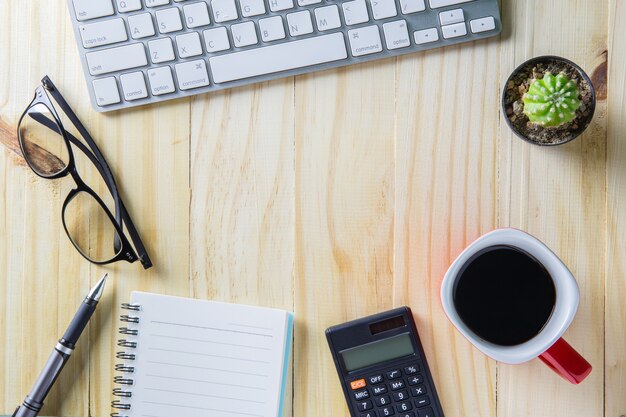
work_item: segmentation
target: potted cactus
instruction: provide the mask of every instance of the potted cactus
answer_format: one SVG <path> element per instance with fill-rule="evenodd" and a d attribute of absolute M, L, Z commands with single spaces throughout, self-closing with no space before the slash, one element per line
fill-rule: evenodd
<path fill-rule="evenodd" d="M 589 125 L 594 115 L 596 98 L 591 80 L 581 68 L 572 62 L 563 58 L 552 56 L 543 56 L 526 61 L 513 72 L 505 84 L 502 100 L 502 109 L 507 123 L 516 135 L 533 144 L 550 146 L 564 144 L 578 137 Z"/>

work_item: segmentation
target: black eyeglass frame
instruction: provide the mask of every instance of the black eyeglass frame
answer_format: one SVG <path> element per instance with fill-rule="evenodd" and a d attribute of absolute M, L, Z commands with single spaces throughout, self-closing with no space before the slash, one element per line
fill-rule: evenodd
<path fill-rule="evenodd" d="M 69 174 L 76 184 L 76 188 L 71 190 L 65 200 L 62 207 L 62 221 L 66 234 L 73 245 L 86 260 L 98 265 L 105 265 L 120 261 L 125 261 L 132 263 L 139 260 L 145 269 L 151 268 L 152 263 L 140 237 L 121 199 L 112 173 L 104 157 L 93 139 L 49 77 L 45 76 L 42 80 L 42 84 L 35 89 L 35 96 L 20 118 L 18 125 L 18 142 L 25 160 L 34 173 L 43 178 L 52 180 L 65 177 Z M 103 261 L 97 261 L 92 259 L 79 247 L 70 234 L 65 219 L 65 211 L 70 202 L 82 192 L 89 194 L 102 208 L 115 228 L 116 232 L 114 247 L 116 253 L 113 258 Z M 38 170 L 28 158 L 21 129 L 22 121 L 27 115 L 48 128 L 61 134 L 65 142 L 68 153 L 68 161 L 66 166 L 58 172 L 46 175 Z M 113 198 L 115 209 L 114 216 L 104 202 L 92 188 L 88 186 L 80 176 L 77 170 L 71 144 L 75 146 L 88 157 L 103 179 Z M 50 96 L 52 97 L 86 142 L 87 146 L 65 129 Z M 44 105 L 54 118 L 54 122 L 42 114 L 36 117 L 29 113 L 31 109 L 39 104 Z M 123 230 L 125 224 L 135 249 L 130 243 Z"/>

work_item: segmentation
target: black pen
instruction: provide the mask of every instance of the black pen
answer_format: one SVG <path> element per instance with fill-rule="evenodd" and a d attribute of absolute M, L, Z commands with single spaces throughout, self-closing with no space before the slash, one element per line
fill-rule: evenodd
<path fill-rule="evenodd" d="M 36 417 L 43 406 L 43 402 L 54 383 L 69 359 L 74 349 L 77 342 L 88 323 L 95 310 L 104 290 L 107 274 L 105 274 L 102 278 L 90 291 L 79 308 L 63 336 L 56 345 L 44 368 L 30 392 L 25 399 L 22 405 L 17 408 L 12 417 Z"/>

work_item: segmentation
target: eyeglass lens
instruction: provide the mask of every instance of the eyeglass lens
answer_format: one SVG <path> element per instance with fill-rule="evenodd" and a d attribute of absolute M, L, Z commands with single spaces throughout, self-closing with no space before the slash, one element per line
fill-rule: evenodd
<path fill-rule="evenodd" d="M 69 152 L 66 142 L 61 134 L 61 130 L 50 109 L 44 103 L 37 103 L 28 110 L 19 127 L 19 132 L 25 159 L 29 162 L 30 166 L 40 175 L 46 177 L 54 175 L 62 171 L 69 163 Z"/>

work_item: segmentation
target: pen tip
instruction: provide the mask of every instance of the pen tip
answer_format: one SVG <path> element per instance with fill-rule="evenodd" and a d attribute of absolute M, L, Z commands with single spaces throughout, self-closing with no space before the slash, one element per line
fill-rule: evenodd
<path fill-rule="evenodd" d="M 105 274 L 99 281 L 90 291 L 87 297 L 95 301 L 99 301 L 102 295 L 108 275 L 108 273 L 105 273 Z"/>

